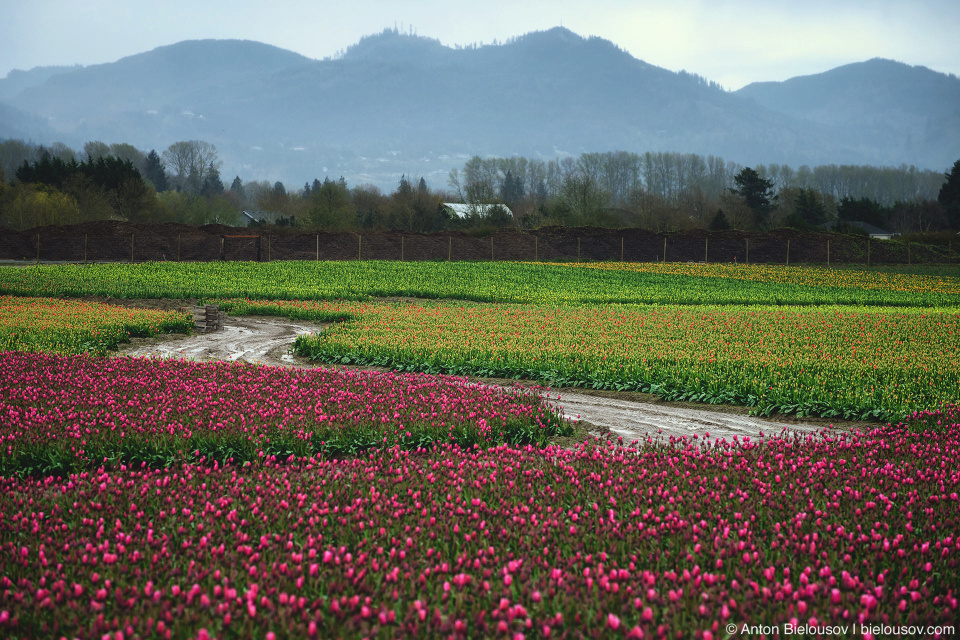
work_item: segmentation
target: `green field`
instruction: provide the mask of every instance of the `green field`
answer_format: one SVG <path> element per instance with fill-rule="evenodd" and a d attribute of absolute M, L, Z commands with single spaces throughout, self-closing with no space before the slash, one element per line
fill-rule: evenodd
<path fill-rule="evenodd" d="M 234 298 L 300 300 L 363 300 L 375 297 L 412 297 L 506 303 L 561 305 L 614 303 L 748 305 L 960 306 L 960 277 L 897 273 L 893 271 L 836 270 L 806 267 L 637 263 L 603 263 L 577 264 L 432 262 L 426 263 L 368 261 L 362 262 L 188 263 L 165 263 L 45 266 L 21 268 L 0 268 L 0 294 L 43 296 L 72 296 L 94 295 L 124 298 Z"/>

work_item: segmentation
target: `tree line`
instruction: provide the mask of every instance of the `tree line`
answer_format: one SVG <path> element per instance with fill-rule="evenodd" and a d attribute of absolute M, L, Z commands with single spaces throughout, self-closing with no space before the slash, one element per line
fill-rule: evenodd
<path fill-rule="evenodd" d="M 898 168 L 844 165 L 803 166 L 796 170 L 786 165 L 757 165 L 748 168 L 720 157 L 668 152 L 619 152 L 593 153 L 547 161 L 524 158 L 471 158 L 462 169 L 451 171 L 447 186 L 464 202 L 500 201 L 508 205 L 525 227 L 546 224 L 613 226 L 636 226 L 658 231 L 711 227 L 745 229 L 761 229 L 781 226 L 812 227 L 832 221 L 862 221 L 900 233 L 960 227 L 960 222 L 936 201 L 945 181 L 945 174 L 904 165 Z"/>
<path fill-rule="evenodd" d="M 161 152 L 144 152 L 126 143 L 87 142 L 81 154 L 60 143 L 46 147 L 15 140 L 0 141 L 0 225 L 20 229 L 49 224 L 67 224 L 102 219 L 154 222 L 247 225 L 243 210 L 268 224 L 333 230 L 398 229 L 420 232 L 457 228 L 571 226 L 640 227 L 660 232 L 696 228 L 758 230 L 787 226 L 808 230 L 829 224 L 847 231 L 858 231 L 848 222 L 864 222 L 899 234 L 960 228 L 960 161 L 945 174 L 904 165 L 897 167 L 834 165 L 794 168 L 777 164 L 746 167 L 716 156 L 668 152 L 633 153 L 624 151 L 581 154 L 547 161 L 522 157 L 500 158 L 474 157 L 449 173 L 446 189 L 432 189 L 423 178 L 401 176 L 393 192 L 387 193 L 371 184 L 349 186 L 343 178 L 319 177 L 297 189 L 273 181 L 233 179 L 228 188 L 220 177 L 221 162 L 215 145 L 197 140 L 176 142 Z M 447 202 L 475 205 L 503 204 L 506 208 L 470 207 L 466 216 L 451 215 L 441 204 Z"/>

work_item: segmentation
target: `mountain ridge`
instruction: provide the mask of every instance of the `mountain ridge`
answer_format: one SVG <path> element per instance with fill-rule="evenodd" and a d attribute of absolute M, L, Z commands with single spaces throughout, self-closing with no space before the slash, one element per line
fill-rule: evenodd
<path fill-rule="evenodd" d="M 225 173 L 299 182 L 328 174 L 343 175 L 351 181 L 391 185 L 401 173 L 423 175 L 436 185 L 444 184 L 446 172 L 473 155 L 553 157 L 590 151 L 678 151 L 720 156 L 746 164 L 910 164 L 937 169 L 950 165 L 960 141 L 960 80 L 924 68 L 875 59 L 777 83 L 754 83 L 732 93 L 690 73 L 670 71 L 640 60 L 609 41 L 557 27 L 513 38 L 502 44 L 451 48 L 434 39 L 387 30 L 363 38 L 336 57 L 318 61 L 268 44 L 239 40 L 191 40 L 160 47 L 113 62 L 55 72 L 12 95 L 5 102 L 18 113 L 44 118 L 49 135 L 75 146 L 97 139 L 161 150 L 176 140 L 205 139 L 220 148 Z M 0 95 L 11 86 L 0 79 Z M 0 136 L 6 115 L 0 110 Z"/>

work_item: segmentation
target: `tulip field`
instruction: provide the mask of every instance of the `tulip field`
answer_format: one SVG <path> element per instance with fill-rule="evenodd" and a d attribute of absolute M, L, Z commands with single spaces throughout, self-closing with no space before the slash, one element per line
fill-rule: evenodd
<path fill-rule="evenodd" d="M 895 272 L 888 270 L 827 269 L 762 265 L 584 263 L 580 264 L 436 262 L 422 263 L 373 261 L 355 262 L 288 262 L 264 263 L 171 263 L 64 265 L 0 269 L 0 294 L 39 296 L 111 296 L 117 298 L 242 298 L 272 300 L 364 300 L 373 297 L 403 296 L 488 302 L 561 305 L 591 303 L 827 305 L 960 306 L 960 278 Z"/>
<path fill-rule="evenodd" d="M 0 388 L 6 390 L 0 404 L 2 419 L 0 474 L 62 474 L 95 467 L 104 462 L 164 466 L 200 459 L 242 462 L 255 461 L 262 455 L 309 457 L 318 454 L 343 456 L 397 445 L 407 448 L 428 447 L 439 441 L 464 445 L 503 443 L 543 445 L 549 436 L 566 434 L 569 428 L 531 389 L 509 393 L 469 384 L 464 379 L 416 374 L 387 374 L 320 369 L 307 371 L 226 363 L 202 363 L 125 358 L 121 359 L 7 352 L 0 354 Z"/>
<path fill-rule="evenodd" d="M 146 309 L 133 309 L 93 302 L 75 301 L 50 298 L 22 298 L 10 296 L 0 296 L 0 350 L 29 351 L 44 351 L 62 353 L 92 352 L 102 354 L 133 337 L 143 337 L 172 332 L 187 332 L 194 326 L 190 314 Z"/>
<path fill-rule="evenodd" d="M 871 270 L 703 264 L 345 263 L 74 265 L 0 269 L 0 638 L 14 639 L 563 638 L 955 637 L 960 608 L 960 280 L 942 270 Z M 550 444 L 573 430 L 535 384 L 653 392 L 665 399 L 748 405 L 756 411 L 870 420 L 858 429 L 825 428 L 815 434 L 720 440 L 706 436 Z M 132 337 L 191 330 L 187 313 L 133 309 L 68 298 L 97 295 L 118 298 L 198 298 L 232 314 L 272 315 L 328 323 L 321 333 L 299 337 L 295 352 L 329 365 L 379 365 L 389 371 L 332 368 L 286 369 L 252 364 L 139 359 L 109 352 Z M 465 375 L 527 379 L 531 386 L 505 389 L 472 383 Z"/>
<path fill-rule="evenodd" d="M 896 421 L 907 413 L 957 399 L 960 394 L 960 310 L 918 308 L 673 306 L 618 305 L 562 307 L 524 305 L 394 304 L 228 300 L 221 304 L 232 312 L 283 315 L 320 321 L 352 316 L 318 334 L 301 336 L 294 345 L 297 353 L 325 363 L 375 365 L 410 371 L 531 379 L 553 385 L 650 392 L 670 400 L 749 405 L 762 414 L 782 413 L 864 420 Z"/>
<path fill-rule="evenodd" d="M 960 548 L 958 494 L 960 440 L 953 429 L 919 434 L 901 426 L 831 437 L 740 442 L 688 441 L 585 445 L 575 450 L 498 447 L 469 450 L 450 444 L 418 452 L 395 448 L 353 459 L 267 459 L 255 465 L 184 464 L 161 470 L 133 464 L 57 477 L 0 479 L 0 632 L 8 638 L 396 638 L 421 637 L 738 638 L 745 625 L 808 630 L 804 635 L 879 638 L 893 631 L 904 637 L 951 637 L 955 632 Z"/>

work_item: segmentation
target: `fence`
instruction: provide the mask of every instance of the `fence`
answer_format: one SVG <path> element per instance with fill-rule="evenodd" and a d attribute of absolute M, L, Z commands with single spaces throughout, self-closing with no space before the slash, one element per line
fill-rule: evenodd
<path fill-rule="evenodd" d="M 35 233 L 0 232 L 0 260 L 48 262 L 241 261 L 309 260 L 464 260 L 682 262 L 711 262 L 785 264 L 808 263 L 844 264 L 953 263 L 952 245 L 922 245 L 831 234 L 799 234 L 690 231 L 662 234 L 635 229 L 553 229 L 529 232 L 503 231 L 483 238 L 460 233 L 419 234 L 395 232 L 284 234 L 209 234 L 199 233 L 161 234 L 148 230 L 126 234 L 66 234 L 52 230 Z"/>

